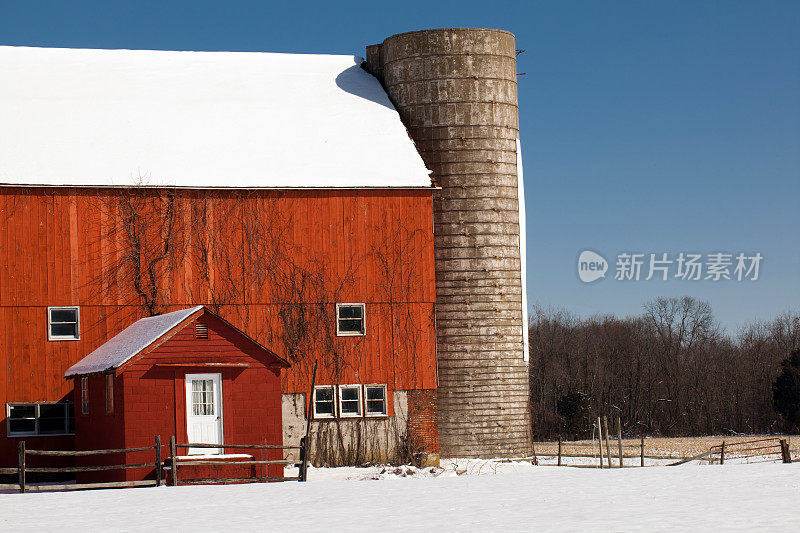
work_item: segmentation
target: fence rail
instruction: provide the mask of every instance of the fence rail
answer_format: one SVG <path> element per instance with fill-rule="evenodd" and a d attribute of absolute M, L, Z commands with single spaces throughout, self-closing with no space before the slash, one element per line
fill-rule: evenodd
<path fill-rule="evenodd" d="M 169 459 L 171 480 L 173 486 L 184 484 L 218 484 L 260 482 L 298 481 L 302 482 L 307 480 L 307 454 L 306 437 L 301 438 L 300 446 L 229 444 L 201 443 L 177 443 L 175 437 L 171 436 L 169 444 Z M 299 468 L 298 476 L 252 476 L 244 478 L 223 478 L 217 477 L 189 478 L 181 479 L 179 472 L 181 467 L 194 466 L 246 466 L 291 465 L 298 464 Z M 234 457 L 229 459 L 215 459 L 212 455 L 191 457 L 178 455 L 178 449 L 201 449 L 228 450 L 299 450 L 299 457 L 298 461 L 282 459 L 259 459 Z"/>
<path fill-rule="evenodd" d="M 784 463 L 791 463 L 792 459 L 788 441 L 778 437 L 771 437 L 760 439 L 731 443 L 726 443 L 724 440 L 720 445 L 712 446 L 709 450 L 710 457 L 714 460 L 715 456 L 718 456 L 719 464 L 724 464 L 726 460 L 750 459 L 756 457 L 761 458 L 761 461 L 747 461 L 750 462 L 765 462 L 781 460 Z"/>
<path fill-rule="evenodd" d="M 177 447 L 182 448 L 195 448 L 218 449 L 269 449 L 292 450 L 298 450 L 300 446 L 267 445 L 253 445 L 239 444 L 235 445 L 227 444 L 199 443 L 185 443 L 183 444 L 176 444 Z"/>
<path fill-rule="evenodd" d="M 16 489 L 21 493 L 32 491 L 54 491 L 77 490 L 104 488 L 123 488 L 141 486 L 161 486 L 163 477 L 161 450 L 162 446 L 160 436 L 154 436 L 154 445 L 146 447 L 73 451 L 43 450 L 27 449 L 25 441 L 20 441 L 18 447 L 18 468 L 0 468 L 0 474 L 18 474 L 18 484 L 0 484 L 0 490 Z M 30 484 L 27 479 L 27 474 L 50 474 L 123 470 L 137 468 L 150 468 L 154 468 L 156 473 L 156 479 L 152 480 L 109 482 L 62 484 Z M 62 466 L 54 467 L 28 466 L 28 458 L 32 456 L 47 457 L 80 457 L 143 452 L 152 450 L 154 454 L 154 461 L 145 463 L 84 466 Z"/>
<path fill-rule="evenodd" d="M 696 455 L 690 456 L 683 456 L 673 453 L 659 454 L 652 449 L 646 451 L 646 438 L 640 438 L 637 444 L 623 443 L 620 429 L 614 437 L 615 442 L 605 435 L 607 421 L 599 420 L 595 428 L 598 432 L 603 431 L 603 437 L 596 440 L 571 442 L 559 440 L 555 442 L 534 442 L 534 448 L 544 445 L 547 449 L 546 453 L 534 450 L 534 455 L 519 460 L 529 460 L 537 464 L 541 458 L 556 459 L 556 465 L 547 462 L 546 466 L 565 466 L 585 468 L 619 468 L 633 466 L 627 459 L 639 459 L 639 466 L 645 467 L 645 459 L 668 462 L 664 466 L 676 466 L 699 460 L 707 460 L 712 463 L 723 463 L 735 459 L 763 459 L 763 461 L 747 461 L 752 462 L 780 461 L 787 463 L 792 463 L 792 453 L 797 454 L 798 449 L 790 449 L 788 440 L 780 437 L 769 437 L 737 442 L 733 444 L 724 442 Z M 596 464 L 567 464 L 562 460 L 567 458 L 580 458 L 593 460 Z M 552 449 L 557 445 L 556 452 Z M 597 430 L 598 426 L 604 429 Z"/>
<path fill-rule="evenodd" d="M 621 420 L 617 417 L 617 434 L 613 437 L 616 441 L 612 448 L 607 417 L 598 417 L 595 428 L 598 432 L 598 453 L 594 453 L 594 437 L 592 441 L 592 453 L 570 453 L 564 450 L 570 446 L 576 446 L 583 449 L 585 445 L 579 445 L 563 441 L 559 438 L 557 444 L 557 453 L 538 453 L 534 451 L 533 461 L 538 463 L 538 457 L 548 457 L 557 459 L 557 466 L 568 466 L 588 468 L 595 465 L 566 465 L 562 463 L 562 458 L 590 458 L 595 460 L 599 459 L 598 468 L 612 468 L 612 457 L 617 461 L 617 468 L 624 468 L 624 459 L 640 458 L 640 466 L 645 467 L 645 458 L 654 459 L 665 459 L 661 456 L 645 455 L 645 439 L 641 437 L 639 445 L 623 445 L 622 438 Z M 634 449 L 637 453 L 630 453 Z"/>
<path fill-rule="evenodd" d="M 0 468 L 0 475 L 18 475 L 18 483 L 0 484 L 0 490 L 17 490 L 22 493 L 29 492 L 78 490 L 108 488 L 122 488 L 146 486 L 160 486 L 166 483 L 164 468 L 169 469 L 173 485 L 184 484 L 202 484 L 290 481 L 307 481 L 307 471 L 306 437 L 302 438 L 299 446 L 256 444 L 237 444 L 177 443 L 175 437 L 171 436 L 168 444 L 162 444 L 160 436 L 155 436 L 153 446 L 128 448 L 71 451 L 26 449 L 25 441 L 19 442 L 18 464 L 17 468 Z M 104 472 L 153 467 L 156 479 L 129 481 L 61 484 L 28 482 L 28 474 L 56 474 L 86 472 Z M 180 466 L 270 466 L 277 465 L 284 466 L 298 464 L 300 473 L 296 476 L 255 475 L 247 477 L 219 477 L 180 479 L 178 474 Z M 30 457 L 82 457 L 145 452 L 153 452 L 153 461 L 104 465 L 70 466 L 29 466 Z M 193 458 L 179 456 L 176 450 L 185 448 L 235 450 L 299 450 L 299 460 L 277 459 L 254 459 L 250 457 L 236 457 L 224 460 L 216 458 L 212 455 Z M 168 459 L 166 468 L 162 457 L 163 446 L 168 446 Z"/>
<path fill-rule="evenodd" d="M 115 449 L 88 450 L 76 451 L 63 451 L 41 450 L 26 450 L 26 455 L 47 456 L 81 456 L 102 455 L 124 453 L 132 453 L 154 449 L 154 446 L 148 446 L 146 447 Z M 160 444 L 160 437 L 159 439 L 159 446 Z"/>

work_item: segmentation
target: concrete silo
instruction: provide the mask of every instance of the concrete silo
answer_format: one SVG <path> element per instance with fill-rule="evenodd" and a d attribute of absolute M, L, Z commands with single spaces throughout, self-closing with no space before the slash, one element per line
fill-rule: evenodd
<path fill-rule="evenodd" d="M 485 29 L 436 29 L 397 34 L 367 49 L 367 68 L 382 82 L 441 190 L 436 193 L 434 208 L 435 238 L 439 440 L 441 456 L 517 456 L 529 454 L 531 448 L 528 374 L 525 327 L 523 266 L 520 244 L 520 199 L 518 185 L 518 119 L 515 40 L 510 32 Z"/>

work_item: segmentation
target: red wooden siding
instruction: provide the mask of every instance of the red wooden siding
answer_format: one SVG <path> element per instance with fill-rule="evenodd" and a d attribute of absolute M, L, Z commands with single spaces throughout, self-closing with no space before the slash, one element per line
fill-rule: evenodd
<path fill-rule="evenodd" d="M 105 375 L 89 376 L 90 413 L 86 415 L 80 413 L 80 393 L 76 392 L 75 399 L 78 406 L 76 440 L 77 449 L 144 447 L 152 444 L 154 435 L 161 435 L 164 444 L 172 434 L 182 443 L 187 442 L 185 375 L 197 373 L 220 373 L 222 377 L 223 441 L 230 444 L 282 444 L 280 366 L 272 356 L 265 357 L 255 345 L 241 338 L 235 329 L 205 313 L 162 338 L 154 349 L 122 366 L 115 377 L 115 408 L 113 413 L 106 413 L 105 392 Z M 81 481 L 135 480 L 153 476 L 150 469 L 130 469 L 99 474 L 93 473 L 81 476 Z M 152 462 L 152 452 L 130 452 L 127 462 L 131 464 Z M 208 325 L 208 339 L 195 338 L 195 325 L 197 321 Z M 248 365 L 240 368 L 202 367 L 203 363 L 231 363 Z M 261 459 L 281 459 L 281 451 L 263 451 Z M 120 464 L 120 456 L 110 456 L 104 464 Z M 280 468 L 271 466 L 270 475 L 280 475 Z M 93 457 L 94 464 L 103 464 Z M 181 449 L 178 453 L 185 454 L 187 449 Z M 176 364 L 185 366 L 158 366 Z"/>
<path fill-rule="evenodd" d="M 431 190 L 202 191 L 177 190 L 174 196 L 182 246 L 198 248 L 206 238 L 211 268 L 205 275 L 189 252 L 161 264 L 158 285 L 165 304 L 158 309 L 164 312 L 206 303 L 228 321 L 281 356 L 287 356 L 279 340 L 284 326 L 279 312 L 285 307 L 286 291 L 248 271 L 237 251 L 263 255 L 274 244 L 290 263 L 320 273 L 325 282 L 302 290 L 301 302 L 307 305 L 323 303 L 331 316 L 336 302 L 362 302 L 366 304 L 366 337 L 336 337 L 333 322 L 326 342 L 335 349 L 341 375 L 335 377 L 321 362 L 318 383 L 386 383 L 392 389 L 433 389 L 436 385 L 433 311 L 435 302 Z M 71 392 L 72 383 L 62 379 L 65 370 L 135 320 L 147 315 L 124 273 L 114 269 L 124 252 L 118 202 L 125 189 L 0 188 L 0 403 L 60 400 Z M 46 306 L 80 305 L 81 340 L 48 342 Z M 303 360 L 284 372 L 282 392 L 308 392 L 311 363 L 321 353 L 303 353 Z M 150 226 L 144 238 L 150 245 L 159 243 L 157 232 Z M 258 227 L 262 238 L 248 243 L 248 227 Z M 14 441 L 0 446 L 0 454 L 13 453 Z M 214 293 L 224 293 L 220 307 L 214 307 Z M 210 289 L 215 283 L 225 291 Z"/>

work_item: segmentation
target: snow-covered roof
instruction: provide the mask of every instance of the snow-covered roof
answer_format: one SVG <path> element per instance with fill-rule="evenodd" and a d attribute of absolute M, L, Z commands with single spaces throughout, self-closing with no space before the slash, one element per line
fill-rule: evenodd
<path fill-rule="evenodd" d="M 203 306 L 197 306 L 192 308 L 141 319 L 131 325 L 92 352 L 65 372 L 65 378 L 77 375 L 83 375 L 108 371 L 118 368 L 167 333 L 184 320 L 203 308 Z"/>
<path fill-rule="evenodd" d="M 0 46 L 0 184 L 98 186 L 142 185 L 207 188 L 364 187 L 431 187 L 429 173 L 395 110 L 377 79 L 360 68 L 361 58 L 353 56 L 230 52 L 199 52 L 68 49 Z"/>

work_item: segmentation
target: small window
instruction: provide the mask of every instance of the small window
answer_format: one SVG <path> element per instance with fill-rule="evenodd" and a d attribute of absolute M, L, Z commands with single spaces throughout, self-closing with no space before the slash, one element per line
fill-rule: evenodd
<path fill-rule="evenodd" d="M 365 304 L 343 304 L 336 304 L 337 318 L 337 335 L 342 336 L 365 335 Z"/>
<path fill-rule="evenodd" d="M 314 418 L 333 418 L 335 415 L 334 408 L 335 404 L 334 399 L 334 388 L 331 386 L 321 386 L 314 389 L 313 407 L 314 411 Z"/>
<path fill-rule="evenodd" d="M 80 383 L 81 385 L 81 411 L 84 415 L 89 413 L 88 385 L 88 377 L 81 377 Z"/>
<path fill-rule="evenodd" d="M 8 435 L 34 435 L 37 433 L 36 428 L 36 404 L 20 404 L 16 405 L 7 405 Z"/>
<path fill-rule="evenodd" d="M 195 339 L 208 339 L 208 325 L 201 323 L 195 323 Z"/>
<path fill-rule="evenodd" d="M 106 374 L 106 413 L 113 413 L 114 409 L 114 374 Z"/>
<path fill-rule="evenodd" d="M 387 389 L 386 385 L 365 385 L 365 412 L 366 416 L 388 416 L 387 403 Z"/>
<path fill-rule="evenodd" d="M 192 393 L 191 397 L 192 405 L 192 414 L 199 416 L 215 416 L 214 379 L 192 379 L 191 383 Z"/>
<path fill-rule="evenodd" d="M 361 385 L 339 385 L 339 413 L 341 417 L 360 417 L 362 412 L 361 407 Z"/>
<path fill-rule="evenodd" d="M 48 307 L 48 340 L 79 340 L 80 336 L 79 319 L 79 307 L 74 306 L 68 307 Z"/>
<path fill-rule="evenodd" d="M 45 435 L 57 435 L 74 434 L 74 414 L 72 402 L 40 402 L 27 404 L 7 404 L 7 435 L 12 436 Z"/>

